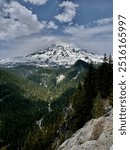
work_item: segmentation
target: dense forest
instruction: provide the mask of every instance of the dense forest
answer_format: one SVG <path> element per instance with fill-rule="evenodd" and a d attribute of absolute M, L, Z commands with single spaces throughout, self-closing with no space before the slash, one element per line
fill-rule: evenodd
<path fill-rule="evenodd" d="M 69 72 L 68 79 L 65 79 L 64 82 L 59 84 L 58 90 L 64 86 L 65 86 L 64 90 L 58 97 L 54 97 L 53 101 L 49 101 L 45 98 L 47 98 L 45 88 L 37 84 L 32 78 L 36 80 L 37 79 L 32 76 L 28 78 L 24 78 L 10 70 L 0 69 L 0 150 L 56 150 L 61 143 L 71 136 L 74 132 L 80 128 L 88 121 L 92 118 L 96 118 L 99 117 L 105 113 L 112 107 L 113 102 L 113 65 L 111 56 L 107 57 L 105 54 L 103 63 L 97 64 L 90 63 L 90 64 L 85 63 L 82 61 L 78 61 L 73 67 L 78 70 L 81 66 L 79 65 L 85 66 L 84 74 L 85 74 L 84 78 L 80 80 L 80 78 L 76 82 L 72 82 L 74 86 L 71 86 L 65 82 L 71 82 L 69 77 L 74 75 L 78 72 Z M 50 88 L 54 89 L 55 86 Z"/>

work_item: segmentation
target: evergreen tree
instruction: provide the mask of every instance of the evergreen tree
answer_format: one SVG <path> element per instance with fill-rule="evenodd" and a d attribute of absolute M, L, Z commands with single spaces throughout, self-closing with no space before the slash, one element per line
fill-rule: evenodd
<path fill-rule="evenodd" d="M 82 90 L 81 88 L 79 88 L 77 93 L 73 96 L 73 100 L 74 114 L 72 121 L 72 127 L 73 129 L 77 129 L 83 126 L 85 122 L 92 118 L 92 116 L 91 112 L 93 107 L 93 100 L 96 96 L 95 81 L 95 69 L 93 65 L 93 64 L 92 62 L 89 66 L 89 67 L 84 83 Z M 81 87 L 80 85 L 79 87 Z"/>
<path fill-rule="evenodd" d="M 103 63 L 106 63 L 107 61 L 107 57 L 106 53 L 104 54 Z"/>
<path fill-rule="evenodd" d="M 113 68 L 112 59 L 110 55 L 109 58 L 109 63 L 108 63 L 105 61 L 100 65 L 97 71 L 97 82 L 96 80 L 97 84 L 96 82 L 97 86 L 97 89 L 100 94 L 102 98 L 107 98 L 110 94 L 112 92 L 113 80 Z M 104 56 L 104 61 L 105 59 L 105 58 L 108 56 Z"/>
<path fill-rule="evenodd" d="M 91 63 L 89 67 L 89 69 L 85 80 L 84 85 L 86 97 L 85 96 L 86 102 L 86 108 L 85 108 L 87 120 L 89 120 L 91 117 L 91 111 L 93 107 L 93 100 L 96 96 L 96 81 L 95 83 L 96 79 L 95 72 L 96 70 L 93 65 L 93 63 Z"/>
<path fill-rule="evenodd" d="M 113 64 L 113 60 L 111 55 L 109 55 L 108 62 L 109 64 Z"/>

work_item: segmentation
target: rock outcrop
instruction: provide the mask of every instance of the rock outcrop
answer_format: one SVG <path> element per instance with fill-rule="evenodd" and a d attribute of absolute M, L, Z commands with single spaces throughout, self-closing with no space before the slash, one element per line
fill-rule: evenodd
<path fill-rule="evenodd" d="M 112 150 L 113 138 L 113 112 L 112 110 L 103 116 L 97 119 L 93 119 L 88 122 L 84 125 L 84 127 L 79 130 L 69 139 L 64 142 L 58 149 L 59 150 Z"/>

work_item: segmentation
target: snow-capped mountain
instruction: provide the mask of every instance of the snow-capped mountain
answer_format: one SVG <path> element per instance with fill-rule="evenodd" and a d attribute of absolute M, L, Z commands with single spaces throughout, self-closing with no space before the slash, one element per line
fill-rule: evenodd
<path fill-rule="evenodd" d="M 78 60 L 82 60 L 86 62 L 90 62 L 93 61 L 93 63 L 98 63 L 102 62 L 102 58 L 104 57 L 100 56 L 90 53 L 83 49 L 79 48 L 74 48 L 73 46 L 65 44 L 53 44 L 53 45 L 45 49 L 41 50 L 39 50 L 26 56 L 20 57 L 15 57 L 10 59 L 6 59 L 0 60 L 0 64 L 1 64 L 12 67 L 11 66 L 22 64 L 33 65 L 44 67 L 47 67 L 62 66 L 68 67 L 72 65 Z"/>

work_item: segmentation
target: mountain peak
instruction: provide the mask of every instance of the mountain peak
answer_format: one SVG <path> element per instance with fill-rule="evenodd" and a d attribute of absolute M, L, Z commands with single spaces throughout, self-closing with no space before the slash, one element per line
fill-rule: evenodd
<path fill-rule="evenodd" d="M 94 62 L 92 63 L 98 63 L 102 62 L 102 57 L 97 55 L 95 55 L 86 51 L 87 50 L 82 49 L 70 44 L 66 43 L 60 43 L 56 42 L 58 43 L 53 43 L 50 47 L 43 49 L 41 49 L 28 55 L 25 57 L 16 57 L 12 59 L 10 59 L 8 61 L 4 61 L 7 63 L 8 62 L 9 64 L 9 61 L 10 60 L 10 62 L 14 62 L 12 63 L 14 64 L 18 63 L 16 64 L 23 63 L 29 65 L 34 65 L 42 67 L 56 67 L 60 66 L 69 67 L 73 65 L 77 60 L 81 60 L 86 62 L 89 63 L 92 61 Z"/>
<path fill-rule="evenodd" d="M 64 42 L 62 41 L 63 42 L 59 41 L 58 41 L 54 43 L 53 42 L 52 46 L 59 47 L 59 46 L 67 48 L 68 47 L 72 47 L 77 48 L 77 46 L 73 44 Z"/>

